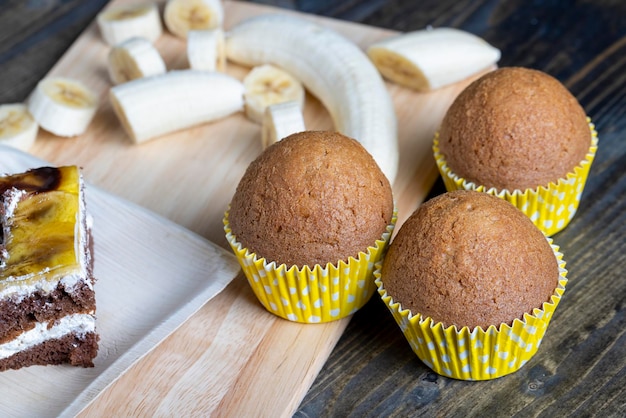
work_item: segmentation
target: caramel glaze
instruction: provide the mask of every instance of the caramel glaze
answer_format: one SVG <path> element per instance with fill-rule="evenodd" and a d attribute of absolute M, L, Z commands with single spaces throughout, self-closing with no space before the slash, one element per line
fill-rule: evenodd
<path fill-rule="evenodd" d="M 39 168 L 32 169 L 24 173 L 10 176 L 11 177 L 0 178 L 0 195 L 4 195 L 7 190 L 15 188 L 16 189 L 23 190 L 29 193 L 40 193 L 58 189 L 61 182 L 62 174 L 58 168 L 54 167 L 41 167 Z"/>

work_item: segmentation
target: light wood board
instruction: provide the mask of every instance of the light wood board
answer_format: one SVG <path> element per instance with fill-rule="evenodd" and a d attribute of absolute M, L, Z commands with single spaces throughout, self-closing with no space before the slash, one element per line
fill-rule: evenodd
<path fill-rule="evenodd" d="M 349 318 L 328 324 L 300 325 L 277 318 L 266 312 L 256 300 L 241 273 L 223 292 L 204 306 L 180 328 L 109 387 L 84 411 L 84 415 L 132 416 L 289 416 L 294 412 L 347 325 Z M 119 124 L 108 100 L 108 91 L 111 86 L 106 69 L 106 57 L 109 49 L 101 39 L 96 25 L 92 24 L 75 42 L 49 74 L 77 78 L 99 93 L 101 104 L 88 132 L 78 138 L 63 139 L 41 131 L 32 153 L 55 164 L 80 164 L 88 181 L 153 211 L 226 248 L 222 222 L 223 214 L 246 167 L 261 151 L 260 126 L 237 114 L 216 122 L 167 135 L 140 145 L 133 145 Z M 431 139 L 450 103 L 467 83 L 467 81 L 429 93 L 419 93 L 388 83 L 398 117 L 400 160 L 399 174 L 393 186 L 399 213 L 398 227 L 423 200 L 438 175 L 431 151 Z M 386 30 L 301 14 L 303 18 L 311 19 L 340 32 L 364 48 L 372 42 L 394 34 Z M 185 41 L 165 33 L 155 44 L 170 70 L 187 68 Z M 262 13 L 294 13 L 289 11 L 226 0 L 224 4 L 226 29 L 245 18 Z M 305 107 L 305 122 L 308 129 L 332 129 L 332 123 L 326 111 L 315 98 L 309 95 Z M 241 80 L 249 69 L 229 63 L 227 72 Z M 122 0 L 115 0 L 109 6 L 126 3 Z"/>

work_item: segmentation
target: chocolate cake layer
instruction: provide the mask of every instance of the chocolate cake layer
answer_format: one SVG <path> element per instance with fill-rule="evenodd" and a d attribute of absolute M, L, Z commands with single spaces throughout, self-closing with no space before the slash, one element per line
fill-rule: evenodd
<path fill-rule="evenodd" d="M 25 330 L 31 329 L 38 322 L 46 322 L 58 319 L 69 314 L 78 313 L 92 313 L 95 309 L 95 298 L 93 290 L 85 283 L 79 284 L 68 293 L 60 282 L 56 289 L 47 295 L 37 292 L 28 297 L 13 298 L 0 300 L 0 344 L 12 339 Z"/>
<path fill-rule="evenodd" d="M 82 335 L 70 334 L 58 339 L 48 340 L 38 345 L 18 353 L 14 355 L 0 360 L 0 371 L 4 371 L 10 369 L 18 369 L 22 367 L 34 365 L 48 365 L 69 364 L 73 366 L 88 367 L 94 367 L 92 359 L 97 355 L 99 336 L 93 332 Z"/>

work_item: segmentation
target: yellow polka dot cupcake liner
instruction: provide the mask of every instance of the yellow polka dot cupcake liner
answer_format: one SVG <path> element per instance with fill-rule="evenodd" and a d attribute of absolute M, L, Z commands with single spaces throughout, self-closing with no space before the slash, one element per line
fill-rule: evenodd
<path fill-rule="evenodd" d="M 541 309 L 537 308 L 530 314 L 524 314 L 523 320 L 515 319 L 511 326 L 503 323 L 498 327 L 492 325 L 487 330 L 477 327 L 471 330 L 467 327 L 459 329 L 455 326 L 444 327 L 441 322 L 434 322 L 432 318 L 412 313 L 393 300 L 384 289 L 384 279 L 381 275 L 382 262 L 378 262 L 374 274 L 379 293 L 414 352 L 424 364 L 440 375 L 462 380 L 486 380 L 498 378 L 517 371 L 535 355 L 541 343 L 554 312 L 560 301 L 567 283 L 565 263 L 558 247 L 550 242 L 558 261 L 560 274 L 559 283 L 550 300 L 542 305 Z"/>
<path fill-rule="evenodd" d="M 588 117 L 589 126 L 592 134 L 591 145 L 585 158 L 572 172 L 567 174 L 566 178 L 560 179 L 555 183 L 551 183 L 546 186 L 541 186 L 536 189 L 516 190 L 512 191 L 493 188 L 488 189 L 484 186 L 476 184 L 458 176 L 448 167 L 444 156 L 440 152 L 439 146 L 438 133 L 436 133 L 433 143 L 433 150 L 435 159 L 447 191 L 462 189 L 489 193 L 508 201 L 521 210 L 532 220 L 534 224 L 549 237 L 565 228 L 574 216 L 578 208 L 583 190 L 587 179 L 590 167 L 595 157 L 598 143 L 597 133 L 594 126 Z"/>
<path fill-rule="evenodd" d="M 336 265 L 329 263 L 325 266 L 317 265 L 300 268 L 296 266 L 278 265 L 252 253 L 238 242 L 230 229 L 227 210 L 223 221 L 226 237 L 240 264 L 248 282 L 260 303 L 270 312 L 282 318 L 299 323 L 322 323 L 334 321 L 348 316 L 354 313 L 364 305 L 376 291 L 373 273 L 376 262 L 381 260 L 387 248 L 397 220 L 397 210 L 394 210 L 392 221 L 387 227 L 381 238 L 364 252 L 360 252 L 356 258 L 351 257 L 347 261 L 339 261 Z"/>

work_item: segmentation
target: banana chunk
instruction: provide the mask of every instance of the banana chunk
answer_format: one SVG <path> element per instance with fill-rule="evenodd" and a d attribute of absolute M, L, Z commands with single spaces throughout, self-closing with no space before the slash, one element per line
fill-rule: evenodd
<path fill-rule="evenodd" d="M 359 141 L 373 157 L 393 185 L 397 173 L 399 160 L 397 129 L 397 118 L 391 97 L 379 72 L 359 46 L 335 31 L 302 18 L 286 15 L 261 15 L 243 21 L 231 28 L 226 36 L 226 50 L 227 58 L 242 65 L 253 66 L 270 63 L 288 72 L 303 83 L 304 87 L 321 101 L 333 119 L 336 130 Z"/>
<path fill-rule="evenodd" d="M 268 64 L 255 67 L 246 75 L 243 81 L 245 91 L 244 95 L 246 116 L 253 121 L 261 124 L 263 119 L 266 108 L 270 105 L 283 102 L 290 101 L 296 102 L 302 109 L 304 105 L 305 95 L 305 90 L 301 82 L 287 72 L 275 66 Z"/>
<path fill-rule="evenodd" d="M 170 32 L 175 35 L 182 38 L 187 38 L 188 31 L 193 30 L 202 30 L 215 29 L 222 26 L 224 17 L 224 12 L 221 0 L 168 0 L 165 6 L 164 15 L 164 20 L 167 27 Z"/>
<path fill-rule="evenodd" d="M 388 38 L 374 44 L 367 49 L 367 54 L 385 78 L 395 83 L 421 91 L 433 90 L 465 79 L 497 63 L 501 55 L 500 50 L 492 46 L 481 38 L 468 32 L 452 28 L 433 28 L 410 32 Z"/>
<path fill-rule="evenodd" d="M 219 71 L 224 72 L 226 69 L 226 58 L 224 48 L 224 32 L 222 28 L 205 30 L 190 30 L 187 34 L 187 55 L 189 64 L 191 69 L 213 71 Z"/>
<path fill-rule="evenodd" d="M 262 126 L 262 147 L 264 149 L 271 145 L 294 133 L 305 131 L 305 125 L 301 105 L 297 102 L 291 101 L 269 105 L 265 110 Z"/>
<path fill-rule="evenodd" d="M 151 42 L 155 41 L 162 35 L 162 24 L 158 8 L 155 3 L 149 3 L 145 4 L 123 5 L 113 7 L 99 13 L 96 20 L 102 36 L 106 43 L 112 46 L 120 43 L 134 37 L 142 37 L 147 39 Z"/>
<path fill-rule="evenodd" d="M 39 126 L 28 110 L 27 105 L 20 103 L 4 104 L 0 105 L 0 144 L 7 145 L 27 152 L 35 142 Z"/>
<path fill-rule="evenodd" d="M 49 77 L 40 81 L 31 95 L 28 102 L 28 109 L 38 123 L 40 127 L 58 136 L 71 137 L 84 133 L 94 116 L 98 106 L 98 98 L 94 92 L 81 82 L 73 79 L 61 77 Z"/>
<path fill-rule="evenodd" d="M 123 83 L 138 78 L 161 74 L 166 72 L 166 66 L 160 54 L 151 42 L 145 38 L 135 37 L 127 40 L 113 47 L 110 51 L 108 57 L 108 70 L 111 81 L 115 84 Z"/>
<path fill-rule="evenodd" d="M 219 119 L 243 110 L 243 84 L 238 80 L 223 73 L 192 70 L 178 70 L 155 76 L 137 79 L 112 87 L 109 96 L 115 112 L 127 133 L 135 143 L 141 143 L 162 135 Z"/>

